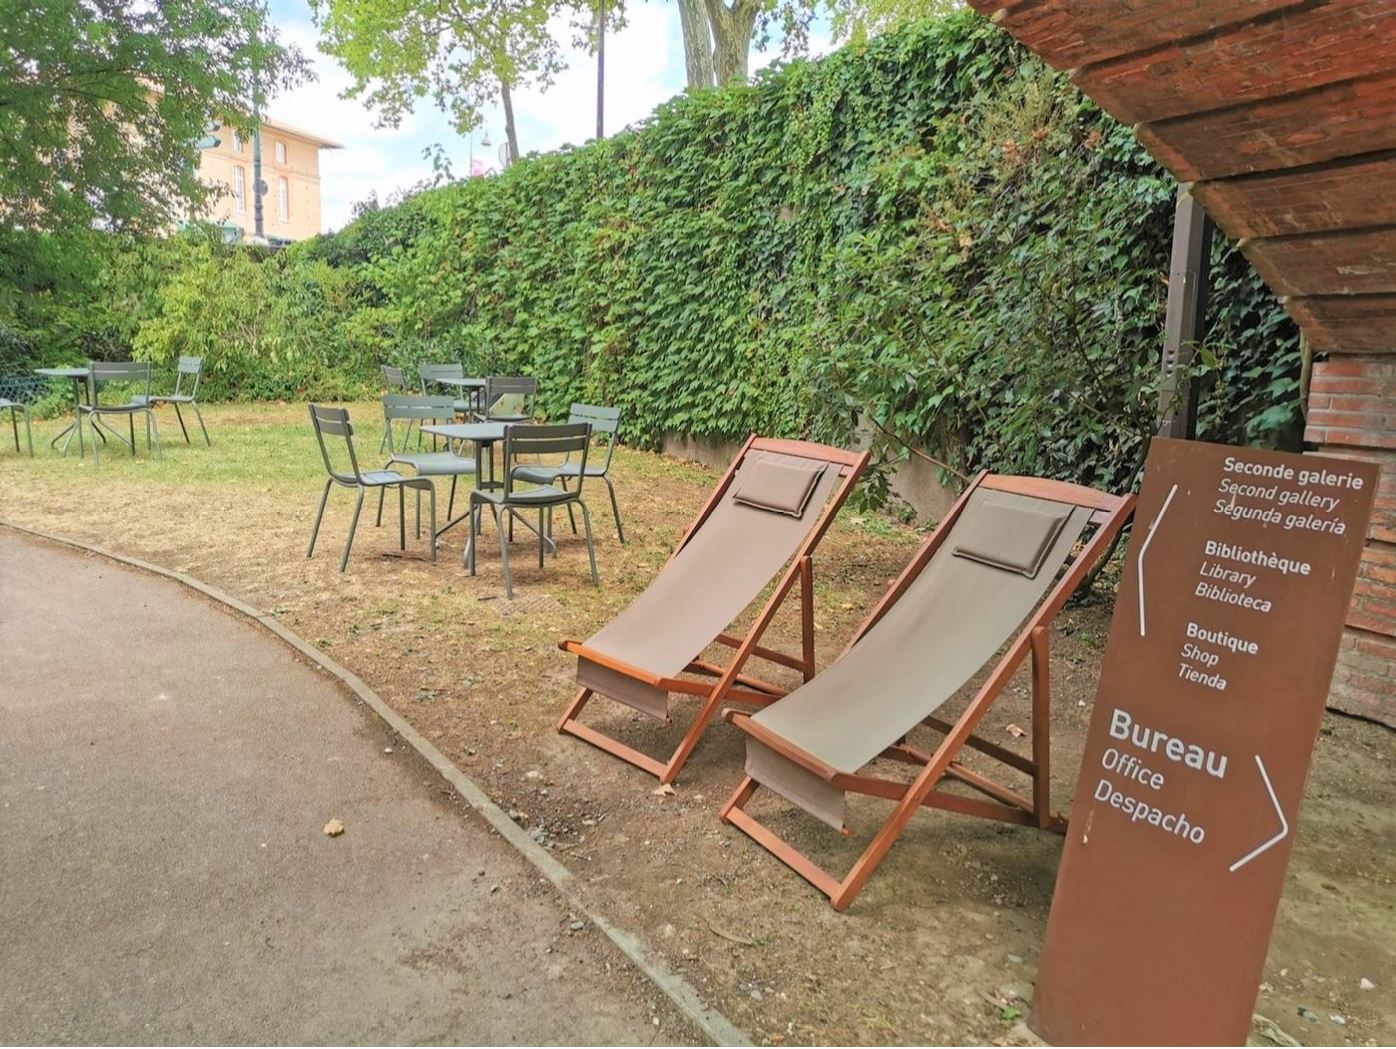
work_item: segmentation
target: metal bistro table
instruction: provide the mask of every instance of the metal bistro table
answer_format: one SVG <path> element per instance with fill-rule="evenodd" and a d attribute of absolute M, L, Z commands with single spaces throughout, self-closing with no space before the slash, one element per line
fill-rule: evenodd
<path fill-rule="evenodd" d="M 51 378 L 67 378 L 73 383 L 74 406 L 73 411 L 74 421 L 52 439 L 49 446 L 54 447 L 61 440 L 65 441 L 60 454 L 66 456 L 74 433 L 78 436 L 80 456 L 86 455 L 80 422 L 80 408 L 84 404 L 90 376 L 90 368 L 86 366 L 41 368 L 34 369 L 35 374 Z M 133 443 L 94 415 L 91 420 L 93 434 L 106 445 L 108 432 L 123 444 L 134 451 Z"/>
<path fill-rule="evenodd" d="M 476 414 L 483 414 L 484 409 L 483 400 L 485 391 L 487 387 L 487 380 L 480 378 L 456 377 L 437 377 L 429 380 L 433 383 L 443 386 L 453 387 L 462 392 L 458 399 L 467 402 L 472 406 L 469 410 Z"/>
<path fill-rule="evenodd" d="M 504 482 L 494 479 L 494 444 L 504 441 L 506 426 L 515 424 L 497 423 L 467 423 L 463 424 L 433 424 L 420 426 L 421 432 L 444 438 L 450 442 L 468 442 L 474 445 L 476 472 L 475 488 L 482 490 L 491 489 L 502 486 Z M 446 522 L 437 532 L 438 536 L 461 522 L 469 519 L 472 511 L 467 500 L 467 514 Z M 511 511 L 510 516 L 536 535 L 539 531 L 528 519 Z M 553 554 L 557 552 L 556 543 L 546 534 L 543 539 Z M 468 556 L 475 539 L 473 528 L 463 556 Z M 484 470 L 484 461 L 487 457 L 489 461 L 488 477 Z"/>

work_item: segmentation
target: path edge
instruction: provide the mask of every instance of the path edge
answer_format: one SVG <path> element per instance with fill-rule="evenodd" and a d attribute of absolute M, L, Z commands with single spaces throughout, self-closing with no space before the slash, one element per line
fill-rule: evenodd
<path fill-rule="evenodd" d="M 588 903 L 573 873 L 515 823 L 487 793 L 351 671 L 283 626 L 278 620 L 230 594 L 191 575 L 89 543 L 0 519 L 0 528 L 101 557 L 138 570 L 172 580 L 257 623 L 346 687 L 435 769 L 481 817 L 558 891 L 568 905 L 603 933 L 640 972 L 671 1001 L 684 1016 L 717 1046 L 752 1046 L 750 1039 L 720 1012 L 705 1002 L 693 986 L 645 945 L 637 935 L 617 926 Z"/>

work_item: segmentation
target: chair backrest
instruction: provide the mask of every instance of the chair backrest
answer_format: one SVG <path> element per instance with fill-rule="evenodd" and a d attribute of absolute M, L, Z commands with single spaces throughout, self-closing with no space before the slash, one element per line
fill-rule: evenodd
<path fill-rule="evenodd" d="M 382 398 L 388 451 L 394 452 L 393 420 L 413 420 L 432 423 L 441 422 L 450 423 L 455 421 L 454 397 L 447 395 L 386 394 Z M 436 439 L 433 435 L 433 447 L 436 447 Z"/>
<path fill-rule="evenodd" d="M 569 413 L 569 423 L 585 422 L 591 424 L 593 437 L 599 434 L 607 435 L 605 459 L 602 468 L 603 473 L 608 471 L 618 438 L 620 412 L 619 408 L 572 403 Z"/>
<path fill-rule="evenodd" d="M 504 459 L 505 497 L 509 498 L 515 489 L 514 468 L 520 456 L 561 456 L 567 461 L 576 455 L 581 471 L 570 491 L 575 497 L 579 497 L 584 480 L 586 459 L 593 429 L 589 423 L 568 423 L 564 424 L 513 424 L 505 426 Z"/>
<path fill-rule="evenodd" d="M 192 376 L 192 386 L 187 394 L 192 398 L 197 397 L 198 388 L 201 381 L 203 366 L 203 359 L 199 357 L 181 356 L 178 362 L 176 373 L 175 395 L 178 396 L 185 392 L 183 386 L 186 376 Z"/>
<path fill-rule="evenodd" d="M 422 391 L 425 395 L 429 390 L 429 384 L 433 383 L 440 378 L 465 378 L 463 364 L 453 362 L 445 363 L 419 362 L 417 369 Z"/>
<path fill-rule="evenodd" d="M 395 392 L 406 393 L 409 389 L 405 368 L 384 364 L 380 364 L 380 372 L 385 386 L 389 393 Z"/>
<path fill-rule="evenodd" d="M 352 441 L 353 429 L 347 409 L 327 407 L 311 403 L 308 407 L 313 427 L 327 473 L 338 482 L 348 485 L 361 484 L 361 475 Z M 350 469 L 346 472 L 336 469 L 330 449 L 340 438 L 344 441 Z"/>
<path fill-rule="evenodd" d="M 101 385 L 114 382 L 133 382 L 145 386 L 141 393 L 148 398 L 151 392 L 151 381 L 152 367 L 150 362 L 109 362 L 90 360 L 88 366 L 89 370 L 88 379 L 89 403 L 97 405 Z"/>
<path fill-rule="evenodd" d="M 537 378 L 522 376 L 490 376 L 486 381 L 485 405 L 487 414 L 494 414 L 497 408 L 512 414 L 531 416 L 533 400 L 537 392 Z M 518 402 L 519 406 L 516 410 L 511 407 L 506 408 L 498 403 L 505 398 Z"/>

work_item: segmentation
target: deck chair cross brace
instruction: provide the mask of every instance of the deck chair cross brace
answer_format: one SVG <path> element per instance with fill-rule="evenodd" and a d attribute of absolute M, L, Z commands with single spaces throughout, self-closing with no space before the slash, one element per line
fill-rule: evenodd
<path fill-rule="evenodd" d="M 674 782 L 707 726 L 726 700 L 762 707 L 787 694 L 785 689 L 745 671 L 751 657 L 797 670 L 808 682 L 815 674 L 812 554 L 867 464 L 869 456 L 808 442 L 752 437 L 748 439 L 655 580 L 626 611 L 586 642 L 565 639 L 558 647 L 578 657 L 578 691 L 563 713 L 557 727 L 657 777 L 664 784 Z M 670 693 L 699 698 L 701 708 L 672 753 L 664 760 L 653 758 L 579 720 L 584 707 L 598 694 L 667 721 Z M 764 634 L 798 583 L 800 590 L 802 649 L 797 656 L 761 644 Z M 728 629 L 779 571 L 779 581 L 748 630 L 739 638 Z M 735 651 L 725 666 L 700 657 L 715 642 Z"/>
<path fill-rule="evenodd" d="M 756 715 L 729 708 L 723 716 L 748 734 L 746 775 L 719 813 L 826 895 L 836 910 L 844 910 L 861 890 L 919 808 L 929 807 L 1064 833 L 1066 821 L 1050 809 L 1050 626 L 1057 614 L 1107 550 L 1133 510 L 1134 500 L 1075 485 L 1032 478 L 980 474 L 863 622 L 839 658 L 816 679 Z M 830 874 L 750 814 L 746 808 L 759 787 L 768 788 L 847 836 L 842 811 L 846 792 L 895 801 L 893 811 L 842 879 Z M 1023 663 L 1031 658 L 1031 758 L 977 736 L 975 729 Z M 964 765 L 959 758 L 969 748 L 1030 778 L 1030 797 Z M 937 717 L 936 712 L 1002 649 L 988 676 L 953 723 Z M 867 774 L 862 767 L 879 758 L 919 767 L 910 783 Z M 943 737 L 932 753 L 910 746 L 906 734 L 921 725 Z M 942 790 L 948 780 L 981 796 Z"/>

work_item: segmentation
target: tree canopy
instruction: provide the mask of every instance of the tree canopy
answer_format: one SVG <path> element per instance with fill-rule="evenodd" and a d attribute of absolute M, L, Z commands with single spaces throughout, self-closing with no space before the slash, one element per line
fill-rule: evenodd
<path fill-rule="evenodd" d="M 120 0 L 27 0 L 22 12 L 0 20 L 0 228 L 11 231 L 72 232 L 98 226 L 121 230 L 165 230 L 187 216 L 213 192 L 196 177 L 198 145 L 212 119 L 249 128 L 253 99 L 299 83 L 309 74 L 302 54 L 278 41 L 261 0 L 171 0 L 139 5 Z"/>
<path fill-rule="evenodd" d="M 355 81 L 347 95 L 364 98 L 385 125 L 396 126 L 420 98 L 428 97 L 449 117 L 455 130 L 465 135 L 481 124 L 481 112 L 498 93 L 503 104 L 510 149 L 515 157 L 519 150 L 512 109 L 512 90 L 526 83 L 548 84 L 562 66 L 561 47 L 549 32 L 549 18 L 555 11 L 580 8 L 588 5 L 534 0 L 310 0 L 322 37 L 320 49 L 339 60 Z"/>

